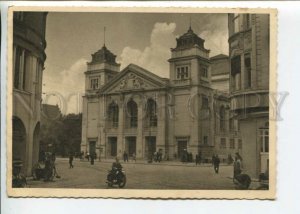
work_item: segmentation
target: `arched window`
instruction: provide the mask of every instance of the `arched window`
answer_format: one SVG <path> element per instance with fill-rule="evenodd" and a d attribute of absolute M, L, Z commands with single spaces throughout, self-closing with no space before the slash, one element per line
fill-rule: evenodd
<path fill-rule="evenodd" d="M 25 164 L 26 158 L 26 131 L 25 127 L 23 123 L 20 118 L 14 117 L 13 118 L 13 123 L 12 127 L 13 129 L 13 133 L 12 152 L 12 156 L 13 160 L 18 160 L 23 162 L 23 164 Z"/>
<path fill-rule="evenodd" d="M 118 127 L 119 114 L 119 110 L 118 105 L 114 102 L 113 102 L 109 105 L 108 112 L 108 120 L 112 123 L 110 123 L 112 128 L 113 126 L 114 128 Z"/>
<path fill-rule="evenodd" d="M 147 116 L 149 127 L 156 127 L 157 125 L 157 107 L 156 102 L 152 99 L 148 99 L 147 104 Z"/>
<path fill-rule="evenodd" d="M 220 115 L 219 113 L 220 119 L 220 129 L 221 131 L 225 131 L 225 109 L 223 105 L 220 109 Z"/>
<path fill-rule="evenodd" d="M 136 102 L 135 102 L 131 99 L 127 104 L 127 115 L 129 120 L 128 123 L 129 121 L 129 126 L 130 128 L 137 127 L 137 123 L 138 109 Z"/>

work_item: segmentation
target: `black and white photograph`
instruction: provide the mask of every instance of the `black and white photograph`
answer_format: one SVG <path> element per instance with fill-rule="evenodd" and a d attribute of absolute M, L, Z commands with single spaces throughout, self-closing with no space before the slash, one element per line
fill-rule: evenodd
<path fill-rule="evenodd" d="M 246 10 L 230 9 L 226 10 L 194 9 L 153 10 L 137 9 L 130 11 L 117 10 L 81 11 L 40 11 L 18 8 L 11 10 L 11 31 L 9 80 L 11 85 L 11 107 L 7 145 L 8 157 L 7 188 L 10 196 L 115 197 L 218 198 L 275 198 L 276 137 L 274 109 L 276 105 L 270 102 L 272 93 L 276 91 L 276 62 L 275 58 L 276 40 L 276 10 Z"/>

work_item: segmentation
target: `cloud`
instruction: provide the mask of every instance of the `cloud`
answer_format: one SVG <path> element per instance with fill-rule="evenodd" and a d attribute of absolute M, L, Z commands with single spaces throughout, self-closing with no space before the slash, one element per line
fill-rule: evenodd
<path fill-rule="evenodd" d="M 120 56 L 120 61 L 122 69 L 131 63 L 136 64 L 162 77 L 169 77 L 169 66 L 167 61 L 170 57 L 170 48 L 176 46 L 176 38 L 174 32 L 176 28 L 176 24 L 174 23 L 166 24 L 168 23 L 156 23 L 152 31 L 150 39 L 150 45 L 146 47 L 143 51 L 129 47 L 128 46 L 124 48 Z"/>
<path fill-rule="evenodd" d="M 81 112 L 82 106 L 82 95 L 84 94 L 85 86 L 85 77 L 84 72 L 86 69 L 86 65 L 87 59 L 81 58 L 75 62 L 67 69 L 65 69 L 58 73 L 58 75 L 44 74 L 43 83 L 44 81 L 43 92 L 44 90 L 43 99 L 43 103 L 54 105 L 58 104 L 63 114 L 73 113 L 77 113 Z M 47 72 L 51 72 L 49 69 Z"/>
<path fill-rule="evenodd" d="M 150 45 L 146 47 L 142 50 L 136 49 L 128 46 L 124 48 L 120 56 L 121 69 L 125 68 L 130 63 L 136 64 L 162 77 L 169 77 L 169 64 L 167 61 L 171 56 L 170 48 L 176 46 L 176 36 L 174 32 L 176 28 L 176 23 L 156 23 L 153 28 L 151 35 Z M 223 23 L 216 24 L 205 24 L 204 27 L 199 35 L 201 38 L 205 39 L 205 47 L 211 51 L 209 56 L 212 56 L 223 53 L 224 54 L 228 54 L 228 42 L 227 25 Z"/>
<path fill-rule="evenodd" d="M 229 46 L 228 45 L 228 28 L 227 19 L 222 16 L 216 15 L 212 15 L 208 16 L 208 20 L 203 20 L 204 22 L 199 26 L 201 29 L 201 33 L 200 31 L 199 36 L 205 40 L 205 47 L 210 50 L 210 57 L 220 54 L 226 54 L 228 55 Z"/>
<path fill-rule="evenodd" d="M 82 100 L 81 98 L 84 93 L 85 87 L 85 80 L 84 71 L 86 71 L 86 63 L 88 60 L 84 58 L 81 58 L 76 61 L 67 69 L 63 69 L 55 65 L 47 66 L 47 60 L 46 65 L 47 70 L 44 74 L 44 78 L 43 80 L 45 85 L 43 89 L 44 94 L 43 99 L 44 103 L 59 105 L 64 114 L 81 112 L 82 106 Z M 169 64 L 167 60 L 171 57 L 170 47 L 171 48 L 176 46 L 176 37 L 175 33 L 176 25 L 175 23 L 155 23 L 151 33 L 149 45 L 142 50 L 127 46 L 122 51 L 120 57 L 121 69 L 125 68 L 128 64 L 133 63 L 138 65 L 162 77 L 169 77 Z M 200 22 L 197 24 L 200 31 L 199 36 L 205 40 L 205 47 L 211 50 L 210 57 L 221 53 L 228 54 L 228 40 L 227 23 L 226 19 L 215 17 L 209 17 L 214 19 L 213 24 L 210 20 Z M 56 94 L 50 96 L 49 93 Z"/>

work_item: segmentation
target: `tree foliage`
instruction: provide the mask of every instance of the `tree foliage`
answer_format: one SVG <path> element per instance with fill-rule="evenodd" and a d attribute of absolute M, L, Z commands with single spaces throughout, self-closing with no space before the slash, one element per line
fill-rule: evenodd
<path fill-rule="evenodd" d="M 46 119 L 42 120 L 41 125 L 40 145 L 40 149 L 46 151 L 54 152 L 58 155 L 63 156 L 67 156 L 70 152 L 75 153 L 80 153 L 81 134 L 82 124 L 82 113 L 78 114 L 71 114 L 65 115 L 54 119 Z"/>

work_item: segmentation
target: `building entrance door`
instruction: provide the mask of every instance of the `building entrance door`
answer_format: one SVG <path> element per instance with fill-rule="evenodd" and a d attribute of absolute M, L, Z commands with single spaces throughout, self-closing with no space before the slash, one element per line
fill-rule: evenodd
<path fill-rule="evenodd" d="M 117 137 L 108 137 L 108 156 L 114 157 L 117 156 Z"/>
<path fill-rule="evenodd" d="M 149 159 L 152 158 L 153 155 L 156 150 L 156 137 L 154 136 L 150 136 L 146 137 L 145 155 L 145 158 Z"/>
<path fill-rule="evenodd" d="M 187 140 L 179 140 L 177 141 L 178 147 L 178 158 L 181 159 L 182 159 L 183 155 L 185 155 L 187 151 Z"/>
<path fill-rule="evenodd" d="M 96 141 L 89 141 L 89 153 L 90 155 L 94 155 L 96 152 Z"/>
<path fill-rule="evenodd" d="M 132 157 L 133 154 L 137 155 L 136 154 L 136 137 L 126 137 L 125 146 L 125 150 L 129 156 L 130 157 Z"/>
<path fill-rule="evenodd" d="M 12 154 L 13 161 L 15 160 L 22 161 L 23 165 L 23 166 L 21 169 L 24 174 L 26 171 L 27 164 L 26 163 L 26 130 L 24 125 L 22 121 L 18 118 L 14 118 L 13 121 L 13 131 Z"/>

